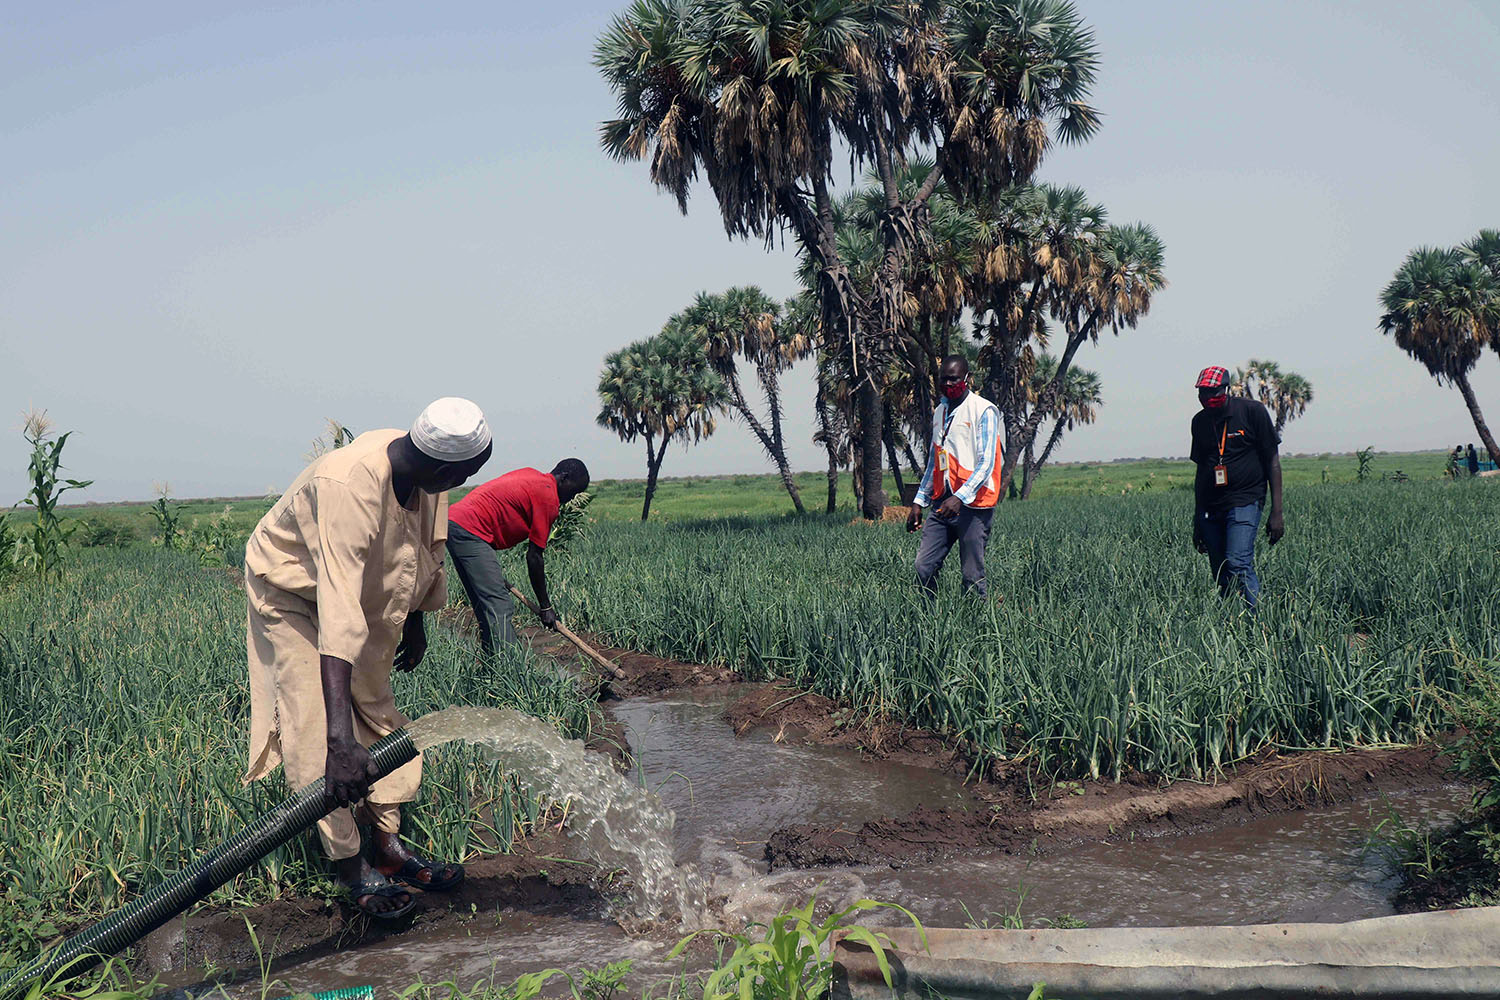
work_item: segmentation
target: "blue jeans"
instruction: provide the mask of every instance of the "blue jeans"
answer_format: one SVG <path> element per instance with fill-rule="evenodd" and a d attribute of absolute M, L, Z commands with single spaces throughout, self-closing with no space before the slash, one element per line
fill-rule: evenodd
<path fill-rule="evenodd" d="M 509 592 L 509 586 L 494 549 L 485 541 L 450 520 L 447 548 L 475 615 L 480 635 L 481 646 L 485 653 L 495 655 L 498 643 L 515 645 L 518 641 L 513 625 L 514 603 Z"/>
<path fill-rule="evenodd" d="M 1207 548 L 1211 571 L 1223 594 L 1227 597 L 1233 590 L 1237 590 L 1252 613 L 1256 609 L 1261 586 L 1254 568 L 1254 551 L 1256 535 L 1259 526 L 1263 501 L 1205 514 L 1202 526 L 1202 536 Z"/>
<path fill-rule="evenodd" d="M 929 511 L 923 523 L 915 565 L 918 586 L 928 595 L 935 594 L 937 575 L 952 546 L 959 544 L 963 591 L 986 601 L 985 551 L 994 509 L 963 506 L 956 518 L 944 519 Z"/>

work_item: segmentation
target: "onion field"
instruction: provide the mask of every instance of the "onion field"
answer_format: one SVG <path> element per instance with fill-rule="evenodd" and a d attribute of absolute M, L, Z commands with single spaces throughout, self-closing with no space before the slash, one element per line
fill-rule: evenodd
<path fill-rule="evenodd" d="M 216 844 L 286 795 L 279 775 L 243 788 L 249 706 L 246 688 L 244 596 L 237 576 L 222 568 L 205 568 L 183 553 L 135 549 L 75 552 L 60 582 L 16 582 L 0 595 L 0 929 L 0 972 L 24 958 L 29 942 L 16 939 L 28 910 L 72 920 L 100 914 L 176 870 L 198 852 Z M 407 835 L 416 848 L 444 858 L 507 848 L 543 805 L 459 743 L 427 754 L 422 797 L 408 809 Z M 517 655 L 491 665 L 475 663 L 474 649 L 433 622 L 428 656 L 417 672 L 396 675 L 397 700 L 411 717 L 454 704 L 506 705 L 548 720 L 569 736 L 585 735 L 593 707 L 573 684 Z M 219 894 L 246 901 L 329 887 L 315 837 L 292 841 Z"/>
<path fill-rule="evenodd" d="M 1189 538 L 1190 497 L 1177 491 L 1003 505 L 996 513 L 989 551 L 990 593 L 1004 598 L 986 606 L 959 593 L 955 552 L 932 604 L 914 590 L 911 565 L 917 539 L 893 524 L 851 523 L 849 515 L 593 523 L 571 550 L 548 558 L 552 594 L 567 620 L 627 647 L 686 660 L 734 664 L 751 679 L 786 678 L 855 709 L 938 731 L 964 743 L 979 757 L 1023 759 L 1041 779 L 1145 775 L 1198 779 L 1264 749 L 1340 748 L 1417 741 L 1446 728 L 1442 697 L 1500 663 L 1500 497 L 1488 481 L 1309 485 L 1287 489 L 1287 539 L 1259 553 L 1264 592 L 1258 619 L 1221 600 Z M 180 553 L 142 548 L 74 550 L 60 580 L 13 579 L 0 593 L 0 874 L 0 971 L 40 945 L 56 916 L 72 923 L 103 912 L 171 872 L 283 796 L 278 779 L 242 787 L 247 713 L 243 598 L 236 573 Z M 599 716 L 588 694 L 520 653 L 483 665 L 473 643 L 434 623 L 427 662 L 396 680 L 398 702 L 411 717 L 452 704 L 506 705 L 545 718 L 567 735 L 584 736 Z M 446 858 L 504 849 L 546 806 L 461 745 L 430 754 L 422 798 L 407 811 L 415 848 Z M 216 897 L 249 902 L 283 894 L 331 891 L 313 839 L 300 838 Z M 525 580 L 516 551 L 510 578 Z"/>
<path fill-rule="evenodd" d="M 1287 490 L 1287 538 L 1278 546 L 1257 545 L 1264 592 L 1258 619 L 1221 600 L 1190 540 L 1191 496 L 1178 492 L 1002 505 L 996 512 L 988 552 L 989 589 L 1004 600 L 985 607 L 959 593 L 956 550 L 950 555 L 936 604 L 924 602 L 911 584 L 916 538 L 894 525 L 851 524 L 846 516 L 595 525 L 553 588 L 570 620 L 630 647 L 680 659 L 740 665 L 751 678 L 780 676 L 868 712 L 884 714 L 961 739 L 980 756 L 1026 757 L 1043 776 L 1116 778 L 1131 770 L 1169 778 L 1200 778 L 1266 748 L 1342 748 L 1419 740 L 1443 725 L 1440 693 L 1463 688 L 1474 671 L 1500 663 L 1500 496 L 1489 482 L 1308 485 Z"/>

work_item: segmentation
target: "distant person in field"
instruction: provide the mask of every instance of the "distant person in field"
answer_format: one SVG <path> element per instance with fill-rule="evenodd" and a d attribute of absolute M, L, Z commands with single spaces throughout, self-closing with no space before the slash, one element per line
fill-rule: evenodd
<path fill-rule="evenodd" d="M 562 506 L 589 488 L 589 470 L 580 459 L 569 458 L 559 462 L 549 474 L 530 468 L 517 469 L 476 487 L 450 508 L 447 548 L 475 614 L 483 650 L 493 656 L 499 643 L 515 644 L 517 640 L 513 625 L 514 606 L 509 585 L 495 553 L 527 541 L 526 566 L 543 625 L 555 630 L 558 618 L 551 604 L 543 563 L 550 532 Z"/>
<path fill-rule="evenodd" d="M 491 433 L 478 406 L 468 400 L 447 396 L 426 407 L 409 430 L 373 430 L 318 458 L 301 473 L 250 534 L 244 560 L 251 709 L 248 781 L 264 778 L 281 762 L 288 785 L 297 790 L 324 776 L 330 799 L 356 810 L 374 831 L 369 860 L 362 854 L 360 833 L 350 809 L 337 809 L 317 824 L 323 845 L 354 905 L 377 920 L 401 917 L 416 904 L 406 885 L 434 891 L 451 889 L 465 877 L 462 866 L 429 861 L 411 852 L 400 839 L 401 803 L 414 799 L 422 776 L 420 757 L 372 784 L 376 770 L 366 747 L 408 722 L 393 703 L 391 669 L 414 670 L 427 652 L 424 612 L 441 610 L 447 597 L 443 549 L 448 527 L 446 492 L 476 473 L 491 454 Z"/>
<path fill-rule="evenodd" d="M 1471 477 L 1478 475 L 1479 469 L 1479 462 L 1476 448 L 1474 444 L 1470 443 L 1467 447 L 1466 461 L 1468 472 Z"/>
<path fill-rule="evenodd" d="M 1204 368 L 1196 382 L 1201 410 L 1191 421 L 1191 456 L 1196 465 L 1193 542 L 1209 559 L 1212 574 L 1225 596 L 1237 590 L 1252 613 L 1256 608 L 1261 587 L 1254 566 L 1255 539 L 1269 484 L 1271 505 L 1267 526 L 1268 543 L 1275 545 L 1283 536 L 1282 474 L 1279 458 L 1279 437 L 1266 407 L 1254 399 L 1228 395 L 1228 370 L 1222 367 Z"/>
<path fill-rule="evenodd" d="M 940 373 L 940 389 L 944 398 L 935 409 L 932 420 L 932 448 L 906 524 L 908 532 L 922 531 L 915 566 L 918 585 L 929 594 L 935 594 L 938 572 L 955 542 L 959 547 L 964 590 L 986 601 L 985 553 L 994 508 L 999 496 L 999 470 L 1002 464 L 999 437 L 1000 417 L 996 405 L 970 390 L 968 361 L 960 354 L 945 357 Z M 935 505 L 935 509 L 924 525 L 923 509 Z"/>

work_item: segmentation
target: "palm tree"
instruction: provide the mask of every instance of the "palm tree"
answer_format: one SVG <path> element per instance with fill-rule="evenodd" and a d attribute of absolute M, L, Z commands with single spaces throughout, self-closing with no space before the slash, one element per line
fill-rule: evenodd
<path fill-rule="evenodd" d="M 1458 387 L 1473 420 L 1477 433 L 1491 453 L 1500 455 L 1468 378 L 1486 345 L 1494 348 L 1500 335 L 1500 295 L 1494 275 L 1476 256 L 1453 248 L 1418 247 L 1409 254 L 1381 294 L 1382 315 L 1378 324 L 1383 334 L 1391 335 L 1398 346 L 1424 365 L 1441 385 L 1446 379 Z"/>
<path fill-rule="evenodd" d="M 1276 431 L 1279 437 L 1288 421 L 1303 415 L 1313 398 L 1313 388 L 1309 381 L 1295 372 L 1282 371 L 1276 362 L 1252 358 L 1245 367 L 1236 369 L 1231 380 L 1230 394 L 1258 400 L 1274 414 Z"/>
<path fill-rule="evenodd" d="M 1066 0 L 638 0 L 601 35 L 593 59 L 619 101 L 619 116 L 601 125 L 602 147 L 616 159 L 649 160 L 651 181 L 674 194 L 685 212 L 691 182 L 702 172 L 713 191 L 728 235 L 770 240 L 789 229 L 814 264 L 825 348 L 846 352 L 856 384 L 863 463 L 863 514 L 881 516 L 882 376 L 906 326 L 904 276 L 909 253 L 929 221 L 929 202 L 940 183 L 964 200 L 987 198 L 995 190 L 1030 179 L 1052 141 L 1080 142 L 1098 128 L 1098 116 L 1086 102 L 1098 64 L 1092 34 Z M 856 282 L 839 250 L 833 191 L 834 170 L 846 151 L 858 169 L 872 169 L 880 180 L 880 263 L 867 282 Z M 904 195 L 897 179 L 903 164 L 930 149 L 932 168 L 921 185 Z"/>
<path fill-rule="evenodd" d="M 1489 272 L 1496 283 L 1500 285 L 1500 230 L 1485 229 L 1467 243 L 1460 247 L 1460 253 L 1464 260 L 1481 265 Z M 1493 339 L 1490 345 L 1500 352 L 1500 344 Z"/>
<path fill-rule="evenodd" d="M 597 418 L 598 424 L 616 433 L 624 442 L 644 438 L 647 454 L 647 479 L 641 520 L 647 520 L 665 452 L 673 439 L 695 443 L 711 435 L 716 428 L 715 414 L 729 403 L 723 380 L 710 366 L 698 336 L 678 323 L 671 322 L 655 337 L 639 341 L 606 356 L 597 387 L 602 406 Z"/>
<path fill-rule="evenodd" d="M 1064 433 L 1080 425 L 1092 424 L 1103 401 L 1101 376 L 1091 370 L 1075 367 L 1069 371 L 1048 417 L 1055 420 L 1040 458 L 1034 458 L 1032 445 L 1027 445 L 1020 497 L 1028 499 L 1035 482 Z M 1058 362 L 1051 354 L 1043 353 L 1037 357 L 1031 382 L 1034 405 L 1056 377 Z"/>
<path fill-rule="evenodd" d="M 1029 423 L 1031 415 L 1046 416 L 1031 405 L 1030 381 L 1036 358 L 1031 342 L 1044 351 L 1048 346 L 1047 314 L 1057 318 L 1086 291 L 1096 265 L 1096 252 L 1108 230 L 1105 209 L 1076 187 L 1040 185 L 1015 190 L 997 205 L 989 231 L 990 245 L 986 260 L 986 285 L 979 333 L 985 337 L 987 350 L 986 393 L 1000 408 L 1007 429 L 1001 483 L 1010 484 L 1017 461 L 1035 437 L 1036 426 Z"/>
<path fill-rule="evenodd" d="M 1007 426 L 1007 451 L 1002 472 L 1002 487 L 1010 482 L 1019 456 L 1034 442 L 1040 422 L 1056 410 L 1077 351 L 1085 341 L 1097 341 L 1102 330 L 1133 329 L 1148 312 L 1155 295 L 1166 283 L 1163 272 L 1164 248 L 1155 231 L 1146 224 L 1105 227 L 1082 254 L 1087 258 L 1082 264 L 1057 257 L 1047 278 L 1054 288 L 1049 310 L 1067 338 L 1053 377 L 1037 394 L 1035 404 L 1013 432 Z"/>
<path fill-rule="evenodd" d="M 749 427 L 775 465 L 797 513 L 806 513 L 787 459 L 782 428 L 781 375 L 813 350 L 813 332 L 805 318 L 786 310 L 757 287 L 741 287 L 716 295 L 701 293 L 689 308 L 674 319 L 699 337 L 710 365 L 719 375 L 727 388 L 729 403 Z M 763 421 L 748 402 L 741 385 L 737 363 L 740 358 L 754 365 L 768 409 Z"/>

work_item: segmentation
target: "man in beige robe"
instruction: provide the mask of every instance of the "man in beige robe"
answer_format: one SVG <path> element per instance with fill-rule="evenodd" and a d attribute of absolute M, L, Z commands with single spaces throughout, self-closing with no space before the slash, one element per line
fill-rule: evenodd
<path fill-rule="evenodd" d="M 374 831 L 371 859 L 362 855 L 356 817 L 340 807 L 318 823 L 322 844 L 356 906 L 375 918 L 395 919 L 415 906 L 406 884 L 432 890 L 453 888 L 464 877 L 461 865 L 432 863 L 413 854 L 400 840 L 401 804 L 415 798 L 421 775 L 420 757 L 372 784 L 376 769 L 366 747 L 409 721 L 394 705 L 391 669 L 413 670 L 427 648 L 423 612 L 440 610 L 446 600 L 444 553 L 448 525 L 446 492 L 476 473 L 491 454 L 490 432 L 477 405 L 451 396 L 432 403 L 409 430 L 373 430 L 313 461 L 258 524 L 246 546 L 247 640 L 251 703 L 248 782 L 265 776 L 281 763 L 289 786 L 297 790 L 325 776 L 330 801 L 356 809 Z"/>

